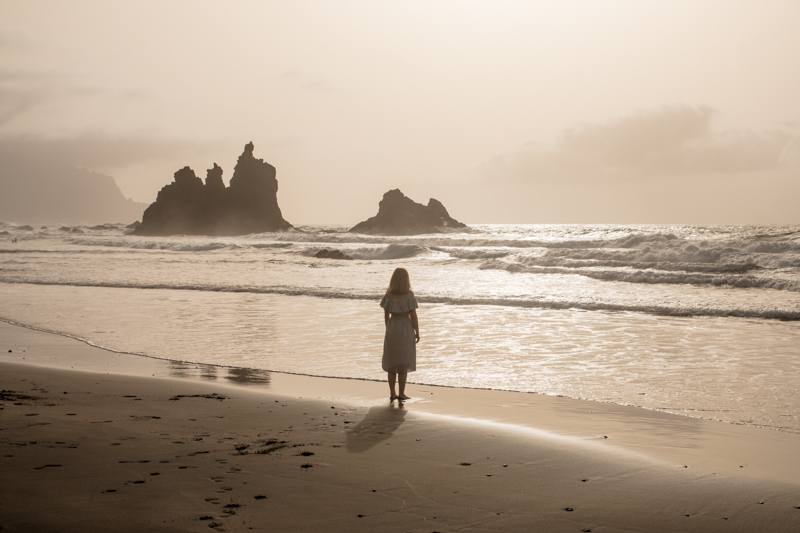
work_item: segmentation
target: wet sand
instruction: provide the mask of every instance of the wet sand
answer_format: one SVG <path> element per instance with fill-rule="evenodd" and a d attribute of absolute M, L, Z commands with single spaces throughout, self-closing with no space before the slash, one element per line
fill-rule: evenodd
<path fill-rule="evenodd" d="M 180 364 L 106 352 L 73 340 L 0 323 L 2 409 L 0 416 L 0 525 L 3 531 L 503 531 L 790 531 L 800 529 L 800 436 L 612 405 L 538 395 L 411 385 L 408 392 L 416 398 L 402 406 L 388 403 L 385 384 Z"/>

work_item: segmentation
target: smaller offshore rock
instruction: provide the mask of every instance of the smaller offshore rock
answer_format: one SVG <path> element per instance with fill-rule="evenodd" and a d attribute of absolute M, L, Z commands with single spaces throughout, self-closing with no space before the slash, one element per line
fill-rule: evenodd
<path fill-rule="evenodd" d="M 332 250 L 324 249 L 318 252 L 313 256 L 316 258 L 333 259 L 346 260 L 354 260 L 351 256 L 345 254 L 339 250 Z"/>
<path fill-rule="evenodd" d="M 451 217 L 442 203 L 434 199 L 430 199 L 427 206 L 416 202 L 405 196 L 398 188 L 385 193 L 379 204 L 378 214 L 352 227 L 348 232 L 384 235 L 413 235 L 433 233 L 439 233 L 450 230 L 467 228 L 466 224 L 460 222 Z"/>

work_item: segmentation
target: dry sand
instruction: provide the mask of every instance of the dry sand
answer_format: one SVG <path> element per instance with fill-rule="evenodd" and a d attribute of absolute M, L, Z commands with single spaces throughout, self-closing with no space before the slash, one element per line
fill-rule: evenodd
<path fill-rule="evenodd" d="M 606 404 L 518 393 L 409 386 L 415 401 L 389 405 L 385 384 L 180 364 L 110 353 L 70 339 L 0 323 L 2 409 L 0 416 L 0 527 L 5 531 L 383 531 L 395 532 L 504 531 L 604 532 L 617 531 L 800 531 L 800 436 Z"/>

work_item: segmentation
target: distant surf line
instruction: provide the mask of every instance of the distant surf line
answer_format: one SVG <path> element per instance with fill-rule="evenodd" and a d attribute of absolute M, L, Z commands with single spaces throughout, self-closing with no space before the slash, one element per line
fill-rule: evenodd
<path fill-rule="evenodd" d="M 800 321 L 800 311 L 794 311 L 775 309 L 729 309 L 661 306 L 657 305 L 632 305 L 592 302 L 559 301 L 486 298 L 458 298 L 431 295 L 420 299 L 422 303 L 464 306 L 490 306 L 535 309 L 558 310 L 574 310 L 598 312 L 629 312 L 672 317 L 719 317 L 748 318 L 790 321 Z M 207 285 L 196 284 L 126 283 L 96 282 L 83 281 L 63 282 L 43 280 L 5 280 L 0 283 L 25 285 L 90 287 L 118 289 L 171 290 L 228 293 L 271 294 L 289 296 L 301 296 L 328 299 L 338 299 L 364 301 L 380 301 L 381 294 L 369 294 L 349 293 L 305 288 Z"/>

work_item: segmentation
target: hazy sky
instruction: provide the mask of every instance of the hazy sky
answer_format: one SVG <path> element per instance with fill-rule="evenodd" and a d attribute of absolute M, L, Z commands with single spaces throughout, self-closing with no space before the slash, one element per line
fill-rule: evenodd
<path fill-rule="evenodd" d="M 0 0 L 0 142 L 20 151 L 36 151 L 114 176 L 126 196 L 149 203 L 177 169 L 189 164 L 202 178 L 215 161 L 224 168 L 226 183 L 246 142 L 254 141 L 256 155 L 278 167 L 279 204 L 290 223 L 355 223 L 374 214 L 383 192 L 397 187 L 417 201 L 439 198 L 455 218 L 474 223 L 800 223 L 800 1 L 600 1 L 284 1 L 72 1 Z"/>

